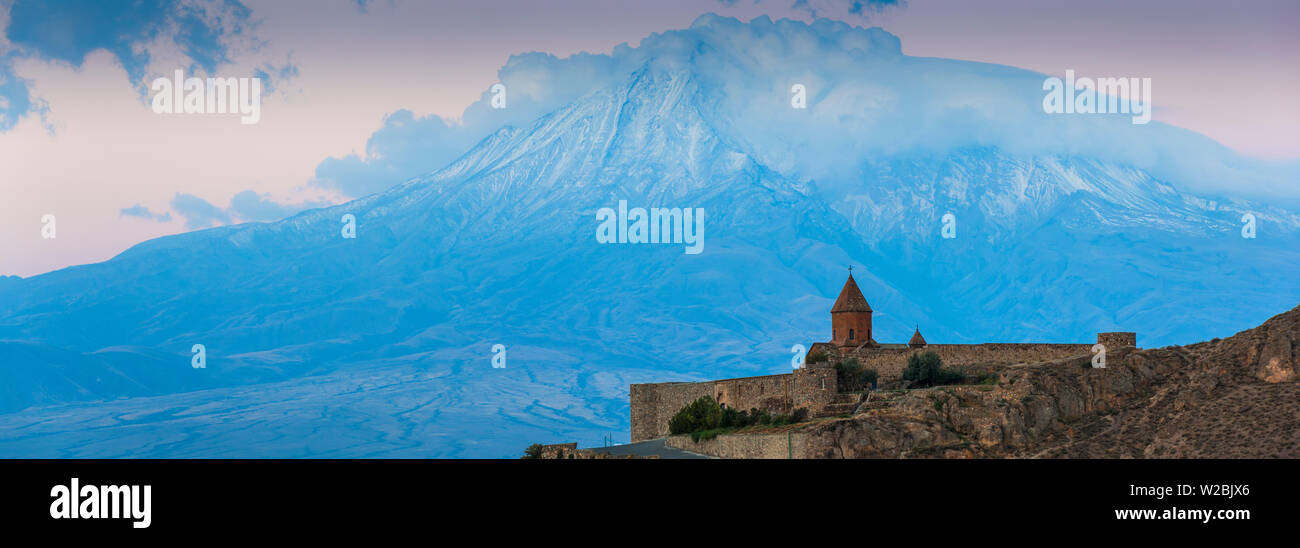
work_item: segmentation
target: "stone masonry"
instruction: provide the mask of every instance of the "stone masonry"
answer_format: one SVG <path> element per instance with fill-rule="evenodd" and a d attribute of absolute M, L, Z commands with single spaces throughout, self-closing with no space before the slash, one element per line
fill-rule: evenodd
<path fill-rule="evenodd" d="M 881 380 L 900 379 L 911 354 L 936 352 L 946 367 L 991 364 L 1032 363 L 1088 355 L 1092 353 L 1093 343 L 1027 343 L 927 344 L 918 329 L 908 344 L 879 344 L 872 339 L 871 309 L 850 274 L 832 310 L 832 341 L 812 344 L 805 358 L 805 366 L 792 373 L 711 381 L 638 384 L 630 385 L 631 442 L 666 437 L 670 418 L 684 406 L 708 394 L 720 403 L 736 409 L 765 409 L 773 413 L 790 413 L 793 409 L 806 408 L 812 416 L 833 415 L 844 411 L 851 398 L 838 392 L 833 365 L 849 358 L 857 359 L 865 368 L 876 370 Z M 1136 347 L 1136 332 L 1111 332 L 1097 334 L 1097 342 L 1109 351 Z"/>

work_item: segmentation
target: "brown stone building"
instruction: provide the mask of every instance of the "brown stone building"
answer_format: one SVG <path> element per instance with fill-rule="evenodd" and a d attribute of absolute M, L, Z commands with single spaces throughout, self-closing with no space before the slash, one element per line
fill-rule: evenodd
<path fill-rule="evenodd" d="M 850 273 L 838 297 L 831 310 L 832 326 L 831 343 L 845 349 L 866 346 L 872 346 L 876 344 L 872 336 L 872 310 Z"/>
<path fill-rule="evenodd" d="M 910 355 L 920 352 L 936 352 L 946 367 L 986 364 L 1008 364 L 1036 362 L 1091 354 L 1093 343 L 1026 343 L 928 344 L 917 327 L 908 343 L 879 344 L 873 339 L 872 310 L 850 273 L 830 312 L 832 332 L 830 341 L 814 343 L 808 350 L 803 367 L 791 373 L 700 382 L 634 384 L 630 386 L 631 422 L 631 442 L 664 437 L 668 432 L 668 420 L 682 407 L 701 396 L 710 395 L 718 402 L 737 409 L 761 408 L 776 413 L 788 413 L 797 408 L 807 408 L 812 416 L 827 416 L 850 412 L 857 407 L 859 395 L 839 393 L 834 365 L 848 359 L 856 359 L 866 368 L 876 370 L 881 380 L 894 380 L 900 378 Z M 1136 334 L 1132 332 L 1098 333 L 1097 342 L 1109 349 L 1136 346 Z"/>

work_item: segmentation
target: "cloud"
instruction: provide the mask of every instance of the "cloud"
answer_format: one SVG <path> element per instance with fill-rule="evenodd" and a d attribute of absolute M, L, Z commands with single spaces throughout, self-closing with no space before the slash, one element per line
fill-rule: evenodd
<path fill-rule="evenodd" d="M 224 35 L 241 35 L 249 23 L 250 10 L 236 0 L 137 0 L 133 2 L 105 2 L 98 0 L 70 0 L 58 2 L 46 2 L 39 0 L 16 0 L 12 5 L 6 35 L 9 42 L 26 55 L 46 60 L 58 60 L 79 68 L 90 52 L 103 49 L 113 54 L 126 70 L 132 81 L 141 81 L 151 56 L 148 46 L 159 36 L 169 37 L 182 53 L 210 74 L 219 65 L 229 61 L 229 50 Z"/>
<path fill-rule="evenodd" d="M 906 0 L 795 0 L 791 3 L 787 0 L 782 0 L 778 3 L 790 4 L 792 9 L 803 11 L 815 18 L 820 17 L 857 17 L 865 19 L 891 8 L 901 8 L 906 6 Z M 716 0 L 726 6 L 734 6 L 738 0 Z M 756 4 L 763 3 L 763 0 L 753 0 Z"/>
<path fill-rule="evenodd" d="M 120 216 L 130 216 L 166 223 L 172 220 L 171 212 L 158 213 L 154 213 L 144 206 L 139 204 L 126 208 L 120 209 Z"/>
<path fill-rule="evenodd" d="M 186 220 L 186 227 L 190 229 L 199 229 L 219 225 L 230 224 L 231 218 L 224 210 L 199 197 L 189 194 L 177 193 L 170 204 L 173 210 Z"/>
<path fill-rule="evenodd" d="M 132 1 L 68 0 L 49 2 L 41 0 L 14 0 L 3 20 L 3 39 L 0 43 L 0 95 L 7 103 L 0 111 L 0 131 L 11 129 L 18 119 L 34 113 L 43 114 L 44 103 L 30 97 L 29 82 L 13 75 L 13 61 L 20 57 L 63 63 L 79 69 L 89 54 L 101 50 L 109 52 L 122 66 L 131 84 L 144 96 L 149 91 L 145 81 L 151 63 L 163 58 L 190 64 L 187 71 L 213 74 L 220 67 L 230 63 L 236 52 L 257 50 L 263 43 L 250 31 L 255 25 L 251 10 L 237 0 L 136 0 Z M 266 67 L 283 79 L 296 75 L 297 68 L 290 64 L 278 69 Z"/>
<path fill-rule="evenodd" d="M 279 83 L 290 80 L 298 76 L 299 72 L 299 68 L 291 62 L 287 62 L 279 67 L 269 63 L 264 64 L 258 68 L 254 69 L 253 76 L 262 80 L 262 84 L 266 94 L 273 93 Z"/>
<path fill-rule="evenodd" d="M 619 45 L 608 55 L 582 54 L 561 58 L 539 52 L 512 56 L 497 74 L 508 95 L 508 109 L 492 109 L 489 90 L 467 108 L 460 123 L 448 123 L 436 117 L 417 119 L 399 110 L 368 141 L 365 157 L 329 158 L 318 165 L 314 184 L 336 189 L 353 197 L 374 192 L 440 167 L 501 126 L 528 127 L 534 120 L 594 90 L 625 83 L 640 69 L 663 70 L 686 74 L 696 90 L 692 99 L 717 130 L 760 162 L 793 178 L 814 181 L 824 190 L 837 193 L 859 189 L 865 174 L 890 157 L 936 158 L 968 148 L 998 148 L 1021 160 L 1042 156 L 1090 158 L 1138 168 L 1188 190 L 1212 197 L 1249 198 L 1300 197 L 1298 163 L 1267 163 L 1244 158 L 1203 135 L 1157 122 L 1134 126 L 1131 114 L 1068 116 L 1043 113 L 1043 74 L 1008 66 L 903 55 L 900 38 L 879 28 L 865 28 L 830 19 L 803 22 L 760 17 L 748 22 L 704 14 L 688 28 L 650 35 L 637 46 Z M 792 87 L 798 83 L 806 88 L 807 109 L 791 109 Z"/>
<path fill-rule="evenodd" d="M 233 197 L 229 206 L 225 208 L 219 207 L 198 196 L 178 192 L 170 203 L 172 209 L 185 220 L 186 227 L 190 229 L 199 229 L 242 222 L 263 222 L 280 220 L 307 209 L 322 207 L 330 204 L 323 202 L 308 201 L 296 204 L 282 204 L 271 200 L 268 194 L 260 194 L 252 190 L 244 190 Z M 134 215 L 140 212 L 140 205 L 122 210 L 123 214 Z"/>
<path fill-rule="evenodd" d="M 0 56 L 0 132 L 7 131 L 13 128 L 22 117 L 31 114 L 36 114 L 44 120 L 48 110 L 48 105 L 42 100 L 32 97 L 29 90 L 30 81 L 19 77 L 13 72 L 12 55 Z"/>
<path fill-rule="evenodd" d="M 547 53 L 532 52 L 512 56 L 498 72 L 499 82 L 505 86 L 507 109 L 491 108 L 493 93 L 490 88 L 484 91 L 478 100 L 466 108 L 459 121 L 449 121 L 435 115 L 416 118 L 410 110 L 400 110 L 386 115 L 383 127 L 368 138 L 364 155 L 353 154 L 325 159 L 317 166 L 312 185 L 338 191 L 350 197 L 361 197 L 445 166 L 492 132 L 504 126 L 526 126 L 539 117 L 592 91 L 623 78 L 630 69 L 626 62 L 605 55 L 579 54 L 562 59 Z"/>
<path fill-rule="evenodd" d="M 285 218 L 306 209 L 323 207 L 329 204 L 322 202 L 305 202 L 297 204 L 282 204 L 269 199 L 269 194 L 259 194 L 252 190 L 246 190 L 237 194 L 232 198 L 230 207 L 225 211 L 231 216 L 244 221 L 273 221 Z"/>
<path fill-rule="evenodd" d="M 437 115 L 416 118 L 410 110 L 400 110 L 385 117 L 384 126 L 368 139 L 365 158 L 352 153 L 342 158 L 328 158 L 317 166 L 315 185 L 336 190 L 346 195 L 356 197 L 374 193 L 405 179 L 441 168 L 466 150 L 482 130 L 477 131 L 461 126 L 450 125 Z"/>

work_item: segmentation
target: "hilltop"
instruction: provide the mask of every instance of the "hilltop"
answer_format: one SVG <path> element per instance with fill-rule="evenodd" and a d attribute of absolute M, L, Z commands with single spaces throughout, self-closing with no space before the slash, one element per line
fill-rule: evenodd
<path fill-rule="evenodd" d="M 1189 345 L 1144 350 L 1130 349 L 1111 356 L 1105 369 L 1093 368 L 1088 357 L 997 367 L 997 384 L 938 387 L 931 389 L 876 393 L 851 417 L 788 428 L 789 432 L 732 435 L 686 448 L 713 454 L 751 457 L 792 455 L 817 458 L 1300 458 L 1300 385 L 1296 384 L 1300 352 L 1300 310 L 1299 306 L 1232 337 Z M 675 438 L 677 447 L 690 444 Z"/>

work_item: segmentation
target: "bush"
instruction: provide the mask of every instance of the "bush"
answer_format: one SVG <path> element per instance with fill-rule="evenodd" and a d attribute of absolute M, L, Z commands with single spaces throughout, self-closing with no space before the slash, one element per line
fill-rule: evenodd
<path fill-rule="evenodd" d="M 865 369 L 855 357 L 838 363 L 834 366 L 837 376 L 837 384 L 840 390 L 845 392 L 870 390 L 878 378 L 878 372 L 873 369 Z"/>
<path fill-rule="evenodd" d="M 730 428 L 738 425 L 745 420 L 740 417 L 742 413 L 732 408 L 722 405 L 721 408 L 721 416 L 719 424 L 720 428 Z"/>
<path fill-rule="evenodd" d="M 725 431 L 725 429 L 719 428 L 703 430 L 690 433 L 691 437 L 694 442 L 706 441 L 714 438 L 719 434 Z"/>
<path fill-rule="evenodd" d="M 803 408 L 796 409 L 790 414 L 780 414 L 774 415 L 765 409 L 754 408 L 747 411 L 741 411 L 719 404 L 710 396 L 703 396 L 684 407 L 670 419 L 669 430 L 672 435 L 691 434 L 693 440 L 710 439 L 723 431 L 757 425 L 765 425 L 778 426 L 800 422 L 808 419 L 808 410 Z"/>
<path fill-rule="evenodd" d="M 924 387 L 962 383 L 966 377 L 959 372 L 949 369 L 943 369 L 940 357 L 934 351 L 918 354 L 914 354 L 909 357 L 907 367 L 903 374 L 903 380 L 911 382 L 913 387 Z"/>
<path fill-rule="evenodd" d="M 541 444 L 534 443 L 526 448 L 524 454 L 523 459 L 541 459 L 542 448 Z"/>
<path fill-rule="evenodd" d="M 703 396 L 684 407 L 670 419 L 669 426 L 670 433 L 676 435 L 717 428 L 722 424 L 723 408 L 710 396 Z"/>

